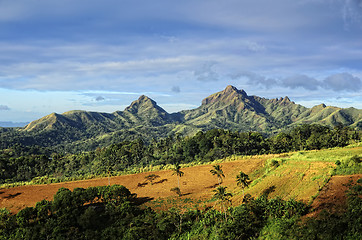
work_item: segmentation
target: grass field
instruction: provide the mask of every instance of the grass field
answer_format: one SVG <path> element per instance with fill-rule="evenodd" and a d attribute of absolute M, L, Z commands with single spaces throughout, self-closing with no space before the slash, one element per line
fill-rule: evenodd
<path fill-rule="evenodd" d="M 357 161 L 362 157 L 362 144 L 357 144 L 344 148 L 327 149 L 316 151 L 301 151 L 276 155 L 246 156 L 236 156 L 201 165 L 181 165 L 184 176 L 180 178 L 181 198 L 169 190 L 177 185 L 177 177 L 173 175 L 171 170 L 163 170 L 126 175 L 107 178 L 98 178 L 86 180 L 40 185 L 27 185 L 10 188 L 0 188 L 0 208 L 5 207 L 15 212 L 27 206 L 32 206 L 43 199 L 52 200 L 53 196 L 60 187 L 65 187 L 71 189 L 78 187 L 85 187 L 107 185 L 109 180 L 111 184 L 120 184 L 126 186 L 148 205 L 156 209 L 164 209 L 172 207 L 189 208 L 202 208 L 208 206 L 214 206 L 215 202 L 211 201 L 213 191 L 218 184 L 218 179 L 209 172 L 214 164 L 221 164 L 225 175 L 222 185 L 227 187 L 227 190 L 233 194 L 232 201 L 233 205 L 239 205 L 242 201 L 242 189 L 236 185 L 236 175 L 241 171 L 249 175 L 252 182 L 249 188 L 245 189 L 245 193 L 255 197 L 259 196 L 268 189 L 272 198 L 278 196 L 284 199 L 291 199 L 302 200 L 307 203 L 312 203 L 322 191 L 325 197 L 330 193 L 336 192 L 336 189 L 326 189 L 326 185 L 333 175 L 348 174 L 358 174 L 353 178 L 362 177 L 362 163 Z M 152 185 L 145 177 L 151 173 L 158 176 Z M 350 176 L 339 178 L 339 182 L 349 181 Z M 341 188 L 337 183 L 336 187 Z"/>
<path fill-rule="evenodd" d="M 303 151 L 286 154 L 286 156 L 267 160 L 263 168 L 251 174 L 253 182 L 250 188 L 245 192 L 254 196 L 262 193 L 265 189 L 269 189 L 273 190 L 269 196 L 274 197 L 279 196 L 285 199 L 289 199 L 293 198 L 307 202 L 312 202 L 319 192 L 330 179 L 332 175 L 341 174 L 355 174 L 362 173 L 361 163 L 341 169 L 336 165 L 337 160 L 342 163 L 349 163 L 354 156 L 362 156 L 362 146 L 355 146 L 353 147 L 308 151 Z"/>

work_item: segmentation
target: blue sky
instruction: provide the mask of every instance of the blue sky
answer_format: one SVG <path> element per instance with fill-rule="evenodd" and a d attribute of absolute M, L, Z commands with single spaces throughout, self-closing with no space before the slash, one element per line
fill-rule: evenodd
<path fill-rule="evenodd" d="M 222 90 L 229 84 L 245 90 L 248 94 L 271 98 L 289 96 L 293 101 L 308 107 L 323 103 L 340 107 L 351 107 L 362 108 L 362 0 L 302 0 L 298 1 L 282 0 L 207 0 L 182 1 L 170 0 L 165 1 L 155 0 L 105 0 L 101 1 L 87 0 L 0 0 L 0 121 L 31 121 L 53 112 L 61 113 L 74 109 L 103 112 L 122 110 L 142 94 L 149 96 L 168 112 L 199 107 L 203 98 Z"/>

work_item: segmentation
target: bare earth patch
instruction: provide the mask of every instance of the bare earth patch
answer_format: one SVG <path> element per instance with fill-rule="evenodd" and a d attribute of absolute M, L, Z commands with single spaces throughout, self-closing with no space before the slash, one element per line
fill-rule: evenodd
<path fill-rule="evenodd" d="M 94 179 L 42 185 L 36 185 L 22 186 L 6 189 L 0 189 L 0 208 L 5 207 L 15 213 L 26 207 L 33 206 L 38 202 L 44 199 L 48 200 L 52 200 L 54 195 L 60 187 L 64 187 L 72 190 L 78 187 L 85 188 L 93 186 L 101 186 L 108 185 L 108 178 Z M 144 178 L 151 172 L 113 177 L 110 178 L 110 183 L 123 185 L 129 189 L 132 193 L 136 193 L 138 197 L 146 199 L 155 199 L 172 197 L 176 197 L 175 193 L 170 191 L 171 188 L 177 187 L 177 176 L 172 174 L 172 170 L 166 170 L 162 171 L 156 171 L 151 173 L 161 176 L 154 181 L 152 185 Z M 180 188 L 183 195 L 181 198 L 188 198 L 198 200 L 204 200 L 209 199 L 214 195 L 212 191 L 218 182 L 217 178 L 209 173 L 212 168 L 211 164 L 191 167 L 183 168 L 184 176 L 180 178 Z M 261 158 L 255 157 L 255 158 L 235 160 L 235 161 L 221 163 L 225 176 L 223 186 L 227 186 L 229 191 L 236 189 L 236 183 L 235 178 L 238 172 L 242 171 L 248 174 L 263 165 L 265 158 Z"/>
<path fill-rule="evenodd" d="M 342 212 L 346 210 L 346 191 L 348 190 L 350 183 L 355 184 L 358 179 L 362 178 L 362 174 L 357 174 L 355 175 L 337 176 L 333 176 L 327 184 L 323 188 L 317 198 L 313 201 L 312 208 L 316 210 L 310 215 L 316 215 L 324 209 L 327 209 L 332 212 Z"/>
<path fill-rule="evenodd" d="M 212 164 L 181 168 L 184 174 L 180 179 L 180 189 L 183 196 L 179 197 L 169 189 L 177 187 L 177 176 L 170 170 L 158 171 L 112 177 L 109 183 L 123 185 L 140 198 L 140 202 L 148 202 L 145 204 L 156 209 L 164 209 L 185 203 L 189 206 L 198 203 L 209 206 L 216 203 L 207 201 L 213 197 L 213 191 L 218 185 L 217 177 L 211 174 Z M 335 165 L 329 161 L 305 161 L 288 159 L 281 165 L 244 192 L 256 197 L 264 190 L 274 186 L 274 190 L 269 197 L 279 196 L 286 199 L 294 198 L 308 203 L 312 196 L 316 195 L 328 173 Z M 85 188 L 93 186 L 101 186 L 108 185 L 108 178 L 99 178 L 87 180 L 41 185 L 35 185 L 23 186 L 5 189 L 0 189 L 0 208 L 5 207 L 15 213 L 26 207 L 33 206 L 42 199 L 51 200 L 59 188 L 64 187 L 72 190 L 78 187 Z M 324 209 L 338 212 L 345 209 L 346 199 L 346 191 L 350 181 L 356 182 L 357 179 L 362 178 L 362 174 L 347 176 L 333 176 L 320 192 L 317 198 L 313 201 L 312 206 L 315 210 L 314 215 Z M 236 184 L 236 175 L 241 171 L 249 175 L 257 169 L 262 169 L 268 159 L 280 157 L 282 155 L 264 155 L 246 159 L 238 157 L 233 161 L 226 161 L 221 163 L 225 178 L 222 185 L 227 187 L 227 191 L 233 192 L 232 202 L 234 206 L 242 203 L 242 191 Z M 144 178 L 151 174 L 159 175 L 152 183 Z"/>

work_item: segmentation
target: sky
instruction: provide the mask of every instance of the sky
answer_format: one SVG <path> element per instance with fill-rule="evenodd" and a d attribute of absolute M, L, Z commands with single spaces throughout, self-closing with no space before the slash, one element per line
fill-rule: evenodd
<path fill-rule="evenodd" d="M 62 113 L 71 110 L 106 112 L 122 111 L 142 94 L 150 97 L 169 113 L 196 108 L 201 105 L 202 99 L 231 85 L 246 91 L 248 95 L 255 95 L 267 98 L 277 98 L 287 96 L 296 103 L 309 107 L 323 103 L 334 106 L 362 108 L 362 0 L 200 0 L 97 0 L 0 0 L 0 121 L 29 122 L 53 112 Z"/>

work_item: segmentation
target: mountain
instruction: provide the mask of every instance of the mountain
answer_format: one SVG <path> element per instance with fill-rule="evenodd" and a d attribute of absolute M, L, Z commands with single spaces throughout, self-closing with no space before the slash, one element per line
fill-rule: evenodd
<path fill-rule="evenodd" d="M 158 106 L 156 102 L 146 96 L 143 95 L 123 111 L 117 111 L 113 113 L 106 113 L 90 112 L 77 110 L 66 112 L 62 114 L 53 113 L 30 123 L 17 132 L 24 137 L 19 140 L 21 144 L 37 144 L 49 147 L 55 146 L 60 147 L 67 145 L 74 145 L 71 147 L 67 147 L 66 150 L 71 151 L 75 149 L 82 150 L 86 144 L 93 148 L 99 146 L 103 146 L 120 141 L 127 140 L 133 140 L 137 138 L 147 138 L 147 135 L 156 136 L 160 135 L 167 136 L 166 132 L 170 132 L 173 127 L 164 127 L 176 121 L 165 110 Z M 76 145 L 80 145 L 77 149 Z"/>
<path fill-rule="evenodd" d="M 123 112 L 119 111 L 115 112 L 115 115 L 129 123 L 136 124 L 146 125 L 151 126 L 161 126 L 170 123 L 172 123 L 174 119 L 165 110 L 158 106 L 156 102 L 146 96 L 142 95 L 139 99 L 131 103 L 131 105 L 126 108 Z"/>
<path fill-rule="evenodd" d="M 201 106 L 196 109 L 181 112 L 184 122 L 197 126 L 203 129 L 210 129 L 215 127 L 241 131 L 257 131 L 266 132 L 277 131 L 286 125 L 291 124 L 296 117 L 306 110 L 306 108 L 291 101 L 288 97 L 277 99 L 267 99 L 254 96 L 248 96 L 244 90 L 239 90 L 232 86 L 227 86 L 225 90 L 214 94 L 204 99 Z"/>
<path fill-rule="evenodd" d="M 0 146 L 7 146 L 11 143 L 17 142 L 28 145 L 35 144 L 44 146 L 60 148 L 66 151 L 77 151 L 93 149 L 121 141 L 142 138 L 149 141 L 153 138 L 165 137 L 171 134 L 180 133 L 186 135 L 191 135 L 201 130 L 207 130 L 215 128 L 222 128 L 237 131 L 257 131 L 267 134 L 272 134 L 297 125 L 315 123 L 327 125 L 332 127 L 341 124 L 357 129 L 362 129 L 362 110 L 351 108 L 344 109 L 321 104 L 311 108 L 307 108 L 290 100 L 287 96 L 283 98 L 269 99 L 256 96 L 250 96 L 243 90 L 239 90 L 232 86 L 227 86 L 224 90 L 211 95 L 202 100 L 201 106 L 195 109 L 181 111 L 177 113 L 169 114 L 154 101 L 146 96 L 142 95 L 122 111 L 117 111 L 113 113 L 104 113 L 81 111 L 71 111 L 61 114 L 53 113 L 30 123 L 23 128 L 11 131 L 0 131 L 1 139 Z"/>

